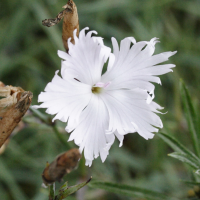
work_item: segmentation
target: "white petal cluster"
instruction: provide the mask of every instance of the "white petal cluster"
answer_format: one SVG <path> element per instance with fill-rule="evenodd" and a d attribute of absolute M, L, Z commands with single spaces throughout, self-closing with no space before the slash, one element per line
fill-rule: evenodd
<path fill-rule="evenodd" d="M 151 82 L 161 83 L 160 78 L 156 76 L 170 72 L 175 65 L 171 64 L 158 65 L 166 61 L 177 52 L 165 52 L 160 54 L 154 55 L 155 45 L 158 42 L 156 37 L 148 41 L 136 42 L 133 37 L 129 37 L 122 40 L 119 47 L 115 38 L 112 38 L 113 54 L 109 48 L 104 45 L 102 38 L 91 36 L 96 31 L 91 31 L 86 34 L 87 27 L 80 32 L 78 39 L 74 31 L 75 45 L 68 41 L 69 47 L 69 54 L 58 50 L 58 55 L 62 58 L 61 77 L 59 76 L 57 71 L 51 82 L 47 84 L 46 88 L 39 96 L 38 101 L 43 103 L 38 108 L 47 108 L 46 112 L 55 116 L 53 120 L 57 119 L 67 123 L 66 131 L 71 132 L 69 141 L 73 140 L 80 148 L 81 153 L 84 149 L 84 153 L 86 160 L 86 165 L 91 166 L 93 159 L 100 155 L 102 162 L 104 162 L 115 139 L 116 136 L 120 142 L 121 147 L 125 134 L 136 132 L 144 138 L 147 139 L 153 138 L 153 132 L 158 132 L 158 129 L 163 127 L 161 119 L 157 114 L 162 107 L 152 101 L 154 96 L 154 86 Z M 107 71 L 102 75 L 104 64 L 108 61 Z"/>

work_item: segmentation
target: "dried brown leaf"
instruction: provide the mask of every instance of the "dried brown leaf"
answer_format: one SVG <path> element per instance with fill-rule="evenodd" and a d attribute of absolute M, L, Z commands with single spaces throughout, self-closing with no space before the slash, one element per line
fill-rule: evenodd
<path fill-rule="evenodd" d="M 56 17 L 55 19 L 46 19 L 42 21 L 42 24 L 45 26 L 50 27 L 55 25 L 59 23 L 63 17 L 64 15 L 64 11 L 61 11 Z"/>
<path fill-rule="evenodd" d="M 28 91 L 29 92 L 24 91 L 21 87 L 5 86 L 1 81 L 0 83 L 0 97 L 4 97 L 0 99 L 0 147 L 1 147 L 17 125 L 19 123 L 29 107 L 31 103 L 32 97 L 32 93 Z"/>

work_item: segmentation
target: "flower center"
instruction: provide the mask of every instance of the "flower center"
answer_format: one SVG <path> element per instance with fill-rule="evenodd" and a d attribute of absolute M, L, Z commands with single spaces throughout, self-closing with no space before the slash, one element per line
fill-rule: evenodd
<path fill-rule="evenodd" d="M 102 93 L 100 92 L 104 89 L 101 87 L 97 87 L 93 86 L 92 89 L 92 93 L 97 94 Z"/>
<path fill-rule="evenodd" d="M 92 88 L 92 93 L 97 94 L 101 93 L 104 87 L 105 89 L 109 84 L 110 86 L 110 82 L 107 83 L 99 82 L 95 84 Z"/>

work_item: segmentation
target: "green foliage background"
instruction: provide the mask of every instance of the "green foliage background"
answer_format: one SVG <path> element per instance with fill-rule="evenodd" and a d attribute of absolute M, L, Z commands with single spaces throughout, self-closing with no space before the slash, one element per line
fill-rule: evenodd
<path fill-rule="evenodd" d="M 149 40 L 154 37 L 160 38 L 161 43 L 156 44 L 156 53 L 167 51 L 179 51 L 176 55 L 170 58 L 170 62 L 177 65 L 173 72 L 161 77 L 162 86 L 156 86 L 156 96 L 155 101 L 165 108 L 164 112 L 168 113 L 161 116 L 164 126 L 162 131 L 176 137 L 192 151 L 191 139 L 182 107 L 182 103 L 179 86 L 179 78 L 183 79 L 188 87 L 195 107 L 199 103 L 200 91 L 200 0 L 97 0 L 74 0 L 78 8 L 80 27 L 81 29 L 87 26 L 104 38 L 105 44 L 111 47 L 111 37 L 115 37 L 119 41 L 128 36 L 134 36 L 137 41 L 144 40 Z M 37 97 L 54 75 L 55 71 L 60 69 L 60 59 L 57 55 L 57 50 L 64 50 L 61 37 L 62 23 L 50 28 L 42 26 L 41 20 L 49 18 L 54 18 L 68 1 L 60 0 L 11 0 L 7 1 L 3 0 L 0 4 L 0 80 L 8 85 L 19 86 L 26 90 L 33 91 L 33 104 L 37 104 Z M 118 148 L 118 141 L 113 145 L 106 161 L 103 165 L 99 158 L 94 161 L 91 168 L 85 167 L 83 158 L 78 169 L 64 178 L 72 185 L 91 175 L 95 180 L 119 183 L 153 190 L 182 199 L 186 199 L 188 190 L 192 188 L 185 185 L 180 179 L 193 180 L 192 176 L 183 164 L 167 156 L 167 154 L 173 152 L 156 134 L 154 139 L 146 141 L 137 134 L 127 134 L 125 138 L 123 147 Z M 56 136 L 52 128 L 42 123 L 31 115 L 27 115 L 24 119 L 25 127 L 12 137 L 4 153 L 0 155 L 0 200 L 41 200 L 48 199 L 46 190 L 41 187 L 42 180 L 41 175 L 47 161 L 51 162 L 56 155 L 74 146 L 73 141 L 67 146 L 62 144 Z M 89 187 L 83 196 L 83 189 L 75 195 L 68 197 L 68 199 L 99 199 L 103 200 L 114 199 L 134 199 L 120 195 Z M 63 131 L 64 124 L 59 123 L 59 129 L 67 140 L 69 136 Z"/>

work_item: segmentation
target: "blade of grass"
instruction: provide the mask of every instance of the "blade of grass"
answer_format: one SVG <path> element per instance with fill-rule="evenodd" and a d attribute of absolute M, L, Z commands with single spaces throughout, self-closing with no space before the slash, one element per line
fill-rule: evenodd
<path fill-rule="evenodd" d="M 111 192 L 127 196 L 134 198 L 135 197 L 141 197 L 154 200 L 173 200 L 177 198 L 169 197 L 161 193 L 145 189 L 137 187 L 127 185 L 111 183 L 109 182 L 99 182 L 95 181 L 97 182 L 91 182 L 89 185 L 90 187 L 95 188 L 99 188 L 105 190 L 109 192 Z"/>
<path fill-rule="evenodd" d="M 200 168 L 199 163 L 196 163 L 193 159 L 192 161 L 191 157 L 183 153 L 177 152 L 173 152 L 175 153 L 168 154 L 169 156 L 177 159 L 185 163 L 186 163 L 195 170 L 198 170 Z"/>
<path fill-rule="evenodd" d="M 189 156 L 194 160 L 196 160 L 200 165 L 200 159 L 192 152 L 177 140 L 173 137 L 167 134 L 163 133 L 162 134 L 161 132 L 157 134 L 162 140 L 170 146 L 173 150 L 178 152 L 183 153 Z"/>
<path fill-rule="evenodd" d="M 185 85 L 183 81 L 184 80 L 180 80 L 181 96 L 182 96 L 183 104 L 186 115 L 187 121 L 191 135 L 192 140 L 194 149 L 197 156 L 199 157 L 200 155 L 199 140 L 197 133 L 198 133 L 197 126 L 197 119 L 196 115 L 188 90 Z"/>
<path fill-rule="evenodd" d="M 200 182 L 191 181 L 181 180 L 180 181 L 188 185 L 189 186 L 200 186 Z"/>

